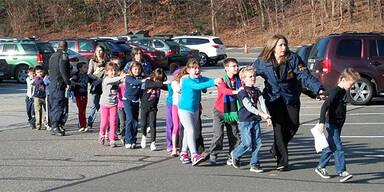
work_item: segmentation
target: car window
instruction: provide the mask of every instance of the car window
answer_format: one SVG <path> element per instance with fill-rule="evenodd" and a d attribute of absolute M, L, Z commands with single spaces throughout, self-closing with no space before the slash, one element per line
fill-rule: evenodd
<path fill-rule="evenodd" d="M 39 52 L 40 53 L 44 54 L 47 53 L 54 53 L 54 51 L 52 47 L 49 43 L 37 43 L 36 46 L 37 44 L 37 48 Z"/>
<path fill-rule="evenodd" d="M 383 57 L 384 55 L 384 40 L 370 40 L 370 56 L 376 56 Z"/>
<path fill-rule="evenodd" d="M 76 51 L 75 46 L 75 42 L 73 41 L 67 41 L 68 49 L 70 49 L 74 51 Z"/>
<path fill-rule="evenodd" d="M 161 41 L 155 40 L 152 42 L 154 43 L 154 47 L 157 48 L 163 48 L 164 46 L 164 45 Z"/>
<path fill-rule="evenodd" d="M 319 39 L 316 44 L 311 50 L 309 58 L 324 58 L 327 51 L 328 46 L 329 42 L 329 38 L 328 37 L 324 37 L 324 38 Z"/>
<path fill-rule="evenodd" d="M 17 44 L 4 44 L 3 49 L 3 53 L 6 54 L 14 54 L 18 53 L 18 49 L 16 45 Z"/>
<path fill-rule="evenodd" d="M 38 50 L 37 49 L 35 45 L 36 44 L 21 44 L 21 45 L 23 48 L 25 53 L 28 54 L 36 54 Z"/>
<path fill-rule="evenodd" d="M 338 56 L 353 57 L 361 57 L 361 52 L 362 48 L 361 47 L 362 43 L 361 40 L 357 39 L 344 39 L 340 41 L 337 48 L 336 53 Z"/>
<path fill-rule="evenodd" d="M 54 41 L 56 42 L 50 42 L 51 46 L 55 49 L 57 49 L 58 45 L 58 42 Z"/>
<path fill-rule="evenodd" d="M 209 40 L 207 39 L 200 39 L 196 38 L 192 38 L 188 40 L 190 42 L 187 44 L 193 45 L 197 45 L 202 44 L 209 43 Z"/>
<path fill-rule="evenodd" d="M 213 41 L 217 44 L 223 45 L 222 41 L 218 38 L 214 38 Z"/>
<path fill-rule="evenodd" d="M 4 44 L 0 44 L 0 53 L 2 53 L 3 45 Z"/>
<path fill-rule="evenodd" d="M 89 41 L 79 41 L 79 52 L 93 52 L 93 47 L 91 42 Z"/>

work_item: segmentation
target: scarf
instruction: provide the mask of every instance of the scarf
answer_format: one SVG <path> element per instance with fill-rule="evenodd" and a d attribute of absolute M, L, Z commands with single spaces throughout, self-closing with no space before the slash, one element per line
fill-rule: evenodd
<path fill-rule="evenodd" d="M 224 98 L 224 122 L 234 122 L 238 121 L 238 115 L 239 103 L 237 98 L 236 95 L 224 95 L 223 100 Z M 225 74 L 223 78 L 223 80 L 227 88 L 229 88 L 235 90 L 241 87 L 241 82 L 238 76 L 235 76 L 235 87 L 233 87 L 229 78 L 227 74 Z"/>

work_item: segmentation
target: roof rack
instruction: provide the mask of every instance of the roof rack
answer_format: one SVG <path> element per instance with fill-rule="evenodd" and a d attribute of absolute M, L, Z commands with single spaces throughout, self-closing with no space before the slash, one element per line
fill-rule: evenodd
<path fill-rule="evenodd" d="M 35 37 L 0 37 L 0 42 L 15 41 L 35 41 Z"/>

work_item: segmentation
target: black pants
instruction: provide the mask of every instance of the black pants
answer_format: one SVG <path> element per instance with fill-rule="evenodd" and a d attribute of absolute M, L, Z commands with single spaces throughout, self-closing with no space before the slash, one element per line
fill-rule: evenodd
<path fill-rule="evenodd" d="M 196 152 L 199 154 L 203 153 L 205 149 L 204 144 L 204 139 L 202 135 L 202 130 L 201 111 L 200 111 L 197 125 L 195 129 L 195 135 L 196 141 L 195 139 L 196 145 Z M 180 133 L 178 141 L 178 146 L 181 146 L 182 146 L 183 140 L 184 129 L 183 126 L 180 126 Z M 181 151 L 181 147 L 180 148 Z"/>
<path fill-rule="evenodd" d="M 151 142 L 155 142 L 156 140 L 156 118 L 158 109 L 157 108 L 149 107 L 142 107 L 141 110 L 140 122 L 142 133 L 145 136 L 147 136 L 147 128 L 149 124 L 151 136 Z"/>
<path fill-rule="evenodd" d="M 29 121 L 30 126 L 35 127 L 35 121 L 36 123 L 35 116 L 34 103 L 34 99 L 32 98 L 28 98 L 30 97 L 26 96 L 25 101 L 26 105 L 26 109 L 28 118 L 28 123 Z"/>
<path fill-rule="evenodd" d="M 118 123 L 119 125 L 119 129 L 118 134 L 120 134 L 123 140 L 124 138 L 125 140 L 125 127 L 126 117 L 125 113 L 124 108 L 118 108 L 118 115 L 119 123 Z"/>
<path fill-rule="evenodd" d="M 296 133 L 299 127 L 299 121 L 300 101 L 298 100 L 295 104 L 291 105 L 286 105 L 282 97 L 272 102 L 267 103 L 270 114 L 272 116 L 272 120 L 274 132 L 274 142 L 271 148 L 272 155 L 277 157 L 277 166 L 288 166 L 288 144 L 293 137 Z"/>
<path fill-rule="evenodd" d="M 68 100 L 65 96 L 65 87 L 63 86 L 58 86 L 55 82 L 51 82 L 49 86 L 50 90 L 50 97 L 51 115 L 52 125 L 54 128 L 58 126 L 64 126 L 65 123 L 67 119 L 68 107 Z"/>
<path fill-rule="evenodd" d="M 213 111 L 213 136 L 211 145 L 209 149 L 210 154 L 213 155 L 217 155 L 218 151 L 223 149 L 224 129 L 224 125 L 226 128 L 227 135 L 229 142 L 229 151 L 228 155 L 240 142 L 240 136 L 237 124 L 237 122 L 227 123 L 229 122 L 224 122 L 224 114 L 214 108 Z"/>

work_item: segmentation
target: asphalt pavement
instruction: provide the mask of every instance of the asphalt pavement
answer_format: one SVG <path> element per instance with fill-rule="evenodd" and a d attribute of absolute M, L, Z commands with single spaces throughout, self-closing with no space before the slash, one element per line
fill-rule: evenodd
<path fill-rule="evenodd" d="M 384 131 L 384 98 L 377 98 L 368 106 L 356 106 L 348 105 L 347 121 L 342 131 L 342 139 L 346 156 L 347 170 L 355 176 L 347 183 L 339 183 L 332 160 L 328 169 L 332 179 L 323 179 L 314 172 L 320 154 L 316 154 L 310 130 L 318 120 L 322 102 L 314 100 L 304 95 L 301 98 L 301 108 L 300 117 L 301 125 L 297 134 L 289 145 L 290 170 L 286 172 L 276 172 L 276 164 L 268 151 L 273 140 L 272 127 L 266 127 L 265 121 L 261 123 L 263 138 L 263 145 L 260 152 L 261 165 L 264 169 L 264 173 L 253 173 L 249 171 L 249 154 L 242 158 L 239 170 L 225 164 L 228 148 L 226 138 L 224 149 L 216 166 L 212 166 L 205 162 L 194 168 L 190 164 L 184 165 L 176 158 L 172 157 L 165 149 L 165 109 L 164 102 L 168 92 L 162 92 L 157 121 L 158 129 L 157 143 L 160 151 L 150 151 L 149 146 L 144 149 L 127 149 L 121 146 L 114 148 L 107 146 L 102 146 L 97 143 L 98 129 L 95 128 L 86 133 L 77 132 L 76 104 L 70 103 L 70 116 L 67 125 L 67 135 L 63 137 L 52 136 L 45 130 L 29 130 L 26 120 L 24 101 L 25 95 L 25 85 L 21 85 L 11 81 L 0 83 L 0 147 L 1 168 L 0 173 L 0 191 L 296 191 L 381 191 L 384 186 L 384 151 L 383 147 Z M 216 88 L 211 88 L 202 96 L 203 112 L 202 117 L 205 146 L 209 147 L 212 136 L 212 109 L 214 100 L 216 96 Z M 252 53 L 245 55 L 240 51 L 229 51 L 231 56 L 238 58 L 242 65 L 248 65 L 258 54 Z M 220 77 L 224 71 L 220 64 L 215 67 L 204 67 L 202 74 L 211 77 Z M 262 87 L 262 80 L 258 79 L 257 86 Z M 137 135 L 140 142 L 141 133 Z"/>

